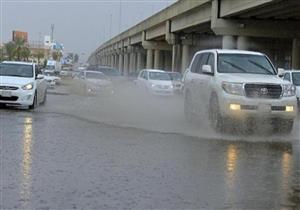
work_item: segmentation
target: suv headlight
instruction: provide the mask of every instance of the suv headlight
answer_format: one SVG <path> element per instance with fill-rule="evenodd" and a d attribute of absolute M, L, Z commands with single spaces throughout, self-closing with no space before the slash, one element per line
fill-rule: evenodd
<path fill-rule="evenodd" d="M 288 97 L 297 95 L 296 94 L 296 87 L 292 84 L 284 84 L 283 86 L 282 84 L 283 92 L 283 97 Z"/>
<path fill-rule="evenodd" d="M 32 83 L 28 83 L 30 84 L 27 84 L 23 86 L 22 87 L 23 90 L 32 90 L 34 86 L 34 84 Z"/>
<path fill-rule="evenodd" d="M 227 93 L 229 94 L 242 96 L 244 95 L 243 84 L 241 83 L 235 83 L 223 82 L 222 85 L 223 90 Z"/>
<path fill-rule="evenodd" d="M 157 86 L 156 84 L 151 84 L 152 89 L 153 88 Z"/>

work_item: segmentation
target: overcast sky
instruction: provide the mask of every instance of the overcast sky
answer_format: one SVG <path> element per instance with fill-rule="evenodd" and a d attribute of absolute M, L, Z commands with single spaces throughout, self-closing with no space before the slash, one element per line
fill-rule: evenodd
<path fill-rule="evenodd" d="M 85 58 L 104 41 L 130 27 L 175 2 L 177 0 L 85 0 L 22 0 L 0 0 L 1 13 L 0 17 L 1 27 L 1 40 L 3 44 L 11 40 L 13 30 L 19 30 L 28 32 L 29 40 L 34 41 L 44 40 L 44 35 L 50 35 L 51 31 L 51 24 L 55 24 L 54 35 L 55 40 L 64 44 L 66 52 L 74 52 L 80 55 L 85 54 Z"/>

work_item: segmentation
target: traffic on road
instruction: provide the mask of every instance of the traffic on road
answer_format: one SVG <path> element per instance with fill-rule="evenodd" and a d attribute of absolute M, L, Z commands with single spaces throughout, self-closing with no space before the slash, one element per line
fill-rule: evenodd
<path fill-rule="evenodd" d="M 230 1 L 223 0 L 201 1 L 97 1 L 52 1 L 0 1 L 1 19 L 0 62 L 0 210 L 16 209 L 20 210 L 49 209 L 104 209 L 253 209 L 300 210 L 300 79 L 299 2 L 285 1 Z M 6 29 L 25 26 L 22 22 L 31 23 L 26 26 L 30 32 L 14 30 L 8 38 Z M 48 23 L 50 35 L 42 36 L 42 31 Z M 34 15 L 23 9 L 32 7 Z M 48 11 L 55 11 L 49 19 Z"/>

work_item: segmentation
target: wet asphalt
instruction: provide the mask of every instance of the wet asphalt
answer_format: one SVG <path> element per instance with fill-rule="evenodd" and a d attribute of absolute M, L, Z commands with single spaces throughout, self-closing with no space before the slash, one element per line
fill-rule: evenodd
<path fill-rule="evenodd" d="M 47 104 L 33 111 L 11 108 L 0 108 L 1 167 L 0 176 L 0 209 L 300 209 L 300 161 L 299 118 L 291 135 L 285 136 L 256 134 L 251 136 L 237 134 L 223 135 L 217 134 L 203 125 L 199 126 L 187 124 L 182 117 L 180 97 L 147 99 L 140 100 L 134 96 L 126 95 L 127 100 L 118 96 L 125 94 L 121 91 L 114 97 L 93 97 L 78 95 L 71 92 L 67 94 L 49 94 Z"/>

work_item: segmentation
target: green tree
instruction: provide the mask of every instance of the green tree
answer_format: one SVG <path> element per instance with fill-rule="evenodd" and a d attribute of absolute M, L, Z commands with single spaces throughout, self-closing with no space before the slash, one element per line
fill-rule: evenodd
<path fill-rule="evenodd" d="M 62 53 L 59 51 L 54 51 L 53 53 L 52 51 L 52 56 L 53 60 L 60 61 L 62 57 Z"/>
<path fill-rule="evenodd" d="M 24 56 L 26 56 L 28 52 L 28 51 L 23 48 L 26 48 L 25 43 L 26 42 L 22 39 L 16 39 L 15 43 L 14 41 L 15 47 L 15 51 L 16 59 L 19 61 L 25 58 Z"/>
<path fill-rule="evenodd" d="M 30 49 L 27 47 L 23 47 L 21 52 L 21 56 L 23 60 L 28 61 L 29 57 L 30 57 L 31 53 Z"/>
<path fill-rule="evenodd" d="M 8 61 L 9 60 L 14 60 L 15 56 L 15 51 L 16 47 L 14 42 L 10 42 L 6 43 L 4 47 L 5 47 L 5 49 Z"/>
<path fill-rule="evenodd" d="M 43 51 L 42 50 L 38 50 L 34 56 L 37 58 L 38 62 L 38 64 L 40 64 L 40 60 L 45 57 L 45 55 Z"/>
<path fill-rule="evenodd" d="M 74 63 L 78 63 L 79 59 L 79 55 L 77 54 L 75 54 L 74 57 Z"/>

